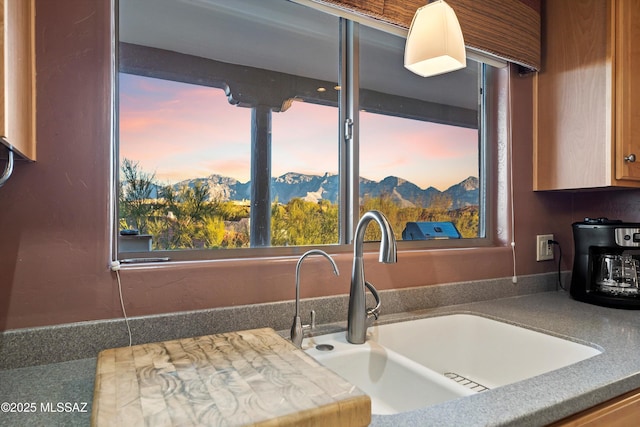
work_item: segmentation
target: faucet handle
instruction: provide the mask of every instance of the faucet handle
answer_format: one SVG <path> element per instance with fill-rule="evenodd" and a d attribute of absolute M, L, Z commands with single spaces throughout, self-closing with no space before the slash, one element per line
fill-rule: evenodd
<path fill-rule="evenodd" d="M 315 329 L 316 325 L 316 314 L 315 310 L 311 310 L 310 313 L 311 323 L 306 325 L 304 325 L 302 326 L 303 330 L 308 330 L 312 331 Z"/>
<path fill-rule="evenodd" d="M 381 301 L 378 293 L 375 287 L 369 282 L 365 281 L 365 285 L 373 295 L 376 302 L 376 306 L 372 308 L 367 308 L 366 311 L 367 317 L 367 321 L 370 323 L 378 319 L 381 305 Z"/>
<path fill-rule="evenodd" d="M 307 329 L 311 331 L 315 329 L 316 314 L 314 309 L 310 311 L 311 318 L 311 324 L 303 325 L 301 322 L 300 316 L 294 316 L 292 327 L 291 326 L 290 338 L 293 343 L 296 347 L 301 348 L 302 341 L 304 337 L 304 333 Z"/>

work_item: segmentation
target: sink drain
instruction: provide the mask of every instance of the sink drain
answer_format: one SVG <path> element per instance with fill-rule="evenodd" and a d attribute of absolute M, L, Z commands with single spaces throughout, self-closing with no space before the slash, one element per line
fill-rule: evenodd
<path fill-rule="evenodd" d="M 444 376 L 466 387 L 477 392 L 485 391 L 490 389 L 489 388 L 467 378 L 452 372 L 444 373 Z"/>
<path fill-rule="evenodd" d="M 329 344 L 320 344 L 315 346 L 315 348 L 320 351 L 330 351 L 334 349 L 334 346 Z"/>

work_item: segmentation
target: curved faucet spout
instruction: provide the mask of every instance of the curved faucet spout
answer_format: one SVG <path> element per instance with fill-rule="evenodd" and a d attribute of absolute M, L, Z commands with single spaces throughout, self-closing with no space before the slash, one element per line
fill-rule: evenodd
<path fill-rule="evenodd" d="M 300 295 L 300 268 L 302 263 L 305 258 L 311 255 L 320 255 L 329 260 L 332 265 L 334 273 L 337 277 L 339 274 L 339 270 L 334 260 L 325 252 L 321 250 L 314 249 L 306 252 L 299 258 L 296 267 L 296 286 L 295 313 L 290 333 L 291 341 L 300 349 L 303 338 L 303 328 L 308 326 L 303 327 L 299 313 Z M 316 321 L 312 320 L 312 325 Z"/>
<path fill-rule="evenodd" d="M 397 246 L 391 225 L 387 219 L 381 212 L 373 210 L 365 213 L 360 220 L 355 230 L 354 245 L 354 258 L 350 291 L 348 321 L 347 340 L 354 344 L 361 344 L 365 342 L 369 320 L 376 318 L 379 304 L 374 311 L 367 311 L 366 307 L 365 288 L 366 284 L 364 270 L 363 254 L 364 236 L 367 226 L 372 220 L 377 222 L 380 227 L 382 234 L 380 245 L 379 263 L 395 263 L 397 259 Z"/>
<path fill-rule="evenodd" d="M 375 220 L 378 224 L 382 233 L 382 237 L 380 243 L 379 262 L 384 263 L 397 263 L 397 246 L 394 234 L 391 225 L 385 216 L 379 211 L 373 210 L 365 213 L 361 218 L 356 228 L 354 242 L 354 257 L 362 257 L 363 253 L 364 234 L 368 225 L 371 220 Z"/>

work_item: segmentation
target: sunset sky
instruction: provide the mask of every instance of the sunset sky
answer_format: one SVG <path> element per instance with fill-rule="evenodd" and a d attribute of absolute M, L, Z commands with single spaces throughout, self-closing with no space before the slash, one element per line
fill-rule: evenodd
<path fill-rule="evenodd" d="M 250 179 L 250 109 L 230 106 L 222 90 L 153 79 L 120 73 L 120 157 L 137 161 L 144 172 L 155 173 L 158 180 L 164 184 L 215 174 L 232 177 L 244 183 Z M 405 179 L 423 188 L 431 186 L 444 190 L 470 176 L 478 176 L 477 130 L 460 128 L 367 113 L 360 113 L 360 175 L 365 178 L 378 181 L 390 175 Z M 322 175 L 326 172 L 337 173 L 338 166 L 337 125 L 337 109 L 295 101 L 289 111 L 272 114 L 272 176 L 278 176 L 290 172 Z"/>

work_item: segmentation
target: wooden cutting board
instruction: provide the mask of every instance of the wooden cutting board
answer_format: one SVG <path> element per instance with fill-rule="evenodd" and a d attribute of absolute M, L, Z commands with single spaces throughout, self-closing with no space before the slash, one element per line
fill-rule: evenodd
<path fill-rule="evenodd" d="M 319 363 L 269 328 L 264 328 L 104 350 L 98 355 L 92 417 L 92 425 L 97 427 L 114 426 L 287 426 L 366 426 L 371 421 L 371 399 L 361 391 Z"/>

